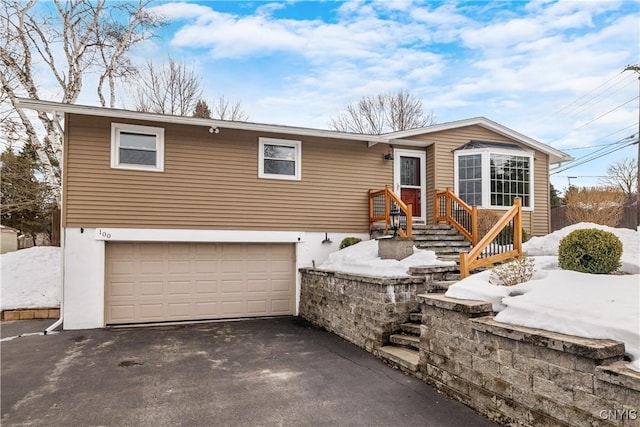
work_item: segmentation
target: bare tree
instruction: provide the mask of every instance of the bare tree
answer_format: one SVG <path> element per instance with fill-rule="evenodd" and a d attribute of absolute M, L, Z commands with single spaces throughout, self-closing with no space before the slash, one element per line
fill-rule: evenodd
<path fill-rule="evenodd" d="M 111 108 L 116 107 L 116 80 L 129 79 L 136 75 L 137 70 L 127 55 L 132 46 L 150 38 L 152 30 L 162 27 L 165 23 L 159 16 L 149 12 L 145 7 L 150 2 L 140 0 L 136 3 L 118 2 L 111 2 L 112 14 L 118 14 L 129 17 L 126 23 L 115 20 L 110 20 L 96 27 L 96 42 L 100 47 L 97 61 L 100 65 L 102 71 L 99 77 L 97 91 L 100 102 L 103 107 L 107 105 L 105 97 L 105 80 L 108 84 L 109 104 Z"/>
<path fill-rule="evenodd" d="M 223 120 L 240 121 L 247 121 L 249 117 L 248 114 L 244 111 L 242 109 L 240 101 L 236 101 L 232 103 L 231 101 L 223 96 L 220 96 L 214 105 L 214 118 Z"/>
<path fill-rule="evenodd" d="M 381 134 L 389 132 L 418 128 L 434 124 L 437 121 L 433 112 L 425 113 L 423 109 L 422 101 L 406 90 L 401 90 L 394 93 L 390 92 L 373 96 L 365 96 L 355 103 L 348 105 L 344 111 L 330 121 L 330 127 L 337 131 L 371 134 Z"/>
<path fill-rule="evenodd" d="M 636 160 L 631 158 L 625 158 L 608 166 L 607 171 L 607 177 L 601 178 L 598 180 L 604 185 L 620 189 L 624 194 L 627 200 L 630 200 L 634 194 L 638 191 L 638 166 Z"/>
<path fill-rule="evenodd" d="M 144 8 L 152 0 L 141 0 L 124 8 L 122 3 L 99 0 L 58 0 L 35 7 L 37 1 L 0 0 L 0 95 L 3 120 L 9 118 L 16 119 L 23 128 L 28 142 L 35 151 L 47 185 L 54 190 L 56 202 L 60 201 L 60 162 L 62 155 L 62 138 L 57 118 L 44 113 L 32 115 L 17 104 L 17 97 L 40 99 L 44 88 L 50 93 L 60 92 L 60 103 L 75 103 L 82 90 L 86 72 L 95 72 L 110 83 L 110 103 L 115 104 L 115 80 L 129 73 L 121 71 L 128 62 L 126 54 L 132 46 L 152 35 L 150 30 L 161 24 L 162 20 L 149 14 Z M 99 84 L 98 93 L 103 103 L 102 88 Z M 51 87 L 47 82 L 53 82 L 57 87 Z"/>
<path fill-rule="evenodd" d="M 152 61 L 147 61 L 136 80 L 137 90 L 134 95 L 135 108 L 139 111 L 185 116 L 192 114 L 202 94 L 202 90 L 200 86 L 200 80 L 193 69 L 189 68 L 184 64 L 169 58 L 167 62 L 161 65 L 157 65 Z"/>

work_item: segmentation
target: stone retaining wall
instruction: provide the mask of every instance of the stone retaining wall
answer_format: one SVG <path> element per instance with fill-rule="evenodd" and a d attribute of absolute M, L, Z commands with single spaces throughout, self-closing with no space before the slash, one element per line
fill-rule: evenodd
<path fill-rule="evenodd" d="M 587 339 L 496 322 L 493 318 L 490 303 L 452 299 L 441 295 L 427 294 L 417 297 L 422 303 L 423 323 L 421 330 L 419 375 L 423 380 L 433 383 L 439 388 L 494 420 L 505 424 L 534 426 L 545 425 L 583 426 L 588 425 L 640 425 L 640 373 L 630 370 L 623 361 L 624 344 L 616 341 Z"/>
<path fill-rule="evenodd" d="M 397 330 L 401 324 L 407 321 L 411 312 L 420 311 L 416 296 L 425 291 L 425 282 L 423 278 L 412 277 L 392 278 L 383 278 L 341 273 L 305 268 L 300 270 L 301 276 L 301 289 L 299 309 L 299 315 L 314 324 L 334 333 L 351 342 L 371 352 L 388 341 L 389 335 Z"/>

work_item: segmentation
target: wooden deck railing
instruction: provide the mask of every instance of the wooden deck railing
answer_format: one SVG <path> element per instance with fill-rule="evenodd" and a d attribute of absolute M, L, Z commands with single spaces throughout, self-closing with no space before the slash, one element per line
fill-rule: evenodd
<path fill-rule="evenodd" d="M 478 221 L 477 208 L 468 205 L 454 193 L 450 188 L 443 191 L 436 190 L 435 195 L 435 223 L 444 222 L 454 226 L 474 247 L 478 240 Z"/>
<path fill-rule="evenodd" d="M 516 198 L 513 205 L 479 242 L 472 249 L 468 254 L 460 254 L 460 277 L 464 278 L 468 276 L 471 270 L 498 262 L 522 256 L 522 210 L 521 199 Z"/>
<path fill-rule="evenodd" d="M 375 191 L 370 189 L 369 196 L 369 214 L 370 226 L 374 223 L 380 221 L 385 221 L 385 234 L 387 234 L 389 229 L 392 225 L 391 212 L 394 205 L 398 207 L 400 211 L 398 233 L 401 237 L 412 237 L 412 205 L 405 204 L 392 190 L 391 185 L 386 185 L 384 189 Z"/>

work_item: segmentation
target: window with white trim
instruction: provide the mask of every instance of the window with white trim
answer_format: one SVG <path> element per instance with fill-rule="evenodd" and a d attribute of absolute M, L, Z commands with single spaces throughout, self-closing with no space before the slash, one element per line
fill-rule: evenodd
<path fill-rule="evenodd" d="M 259 178 L 279 179 L 288 180 L 301 180 L 301 141 L 267 138 L 260 137 L 259 140 L 259 169 L 258 174 Z"/>
<path fill-rule="evenodd" d="M 164 128 L 115 123 L 112 123 L 111 130 L 111 168 L 117 168 L 162 172 L 164 168 Z"/>
<path fill-rule="evenodd" d="M 470 205 L 486 208 L 498 208 L 511 207 L 516 196 L 522 200 L 522 206 L 526 208 L 533 208 L 533 185 L 534 181 L 533 164 L 534 157 L 532 152 L 521 150 L 505 150 L 497 148 L 484 148 L 459 150 L 454 153 L 455 169 L 455 192 L 464 201 Z"/>

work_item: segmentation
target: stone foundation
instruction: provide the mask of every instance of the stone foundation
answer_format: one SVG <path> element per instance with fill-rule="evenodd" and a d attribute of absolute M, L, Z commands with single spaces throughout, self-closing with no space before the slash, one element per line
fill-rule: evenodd
<path fill-rule="evenodd" d="M 626 368 L 624 360 L 624 344 L 616 341 L 587 339 L 496 322 L 493 318 L 490 304 L 479 301 L 458 300 L 431 294 L 417 297 L 422 303 L 423 323 L 421 332 L 419 376 L 492 419 L 504 424 L 532 426 L 545 425 L 567 425 L 571 426 L 598 425 L 640 425 L 640 373 Z"/>
<path fill-rule="evenodd" d="M 299 315 L 314 324 L 334 333 L 351 342 L 369 351 L 373 351 L 388 341 L 389 335 L 398 329 L 399 325 L 406 322 L 411 312 L 419 311 L 419 307 L 416 295 L 425 291 L 425 279 L 412 277 L 382 278 L 318 270 L 306 268 L 301 270 L 301 291 L 299 309 Z"/>

